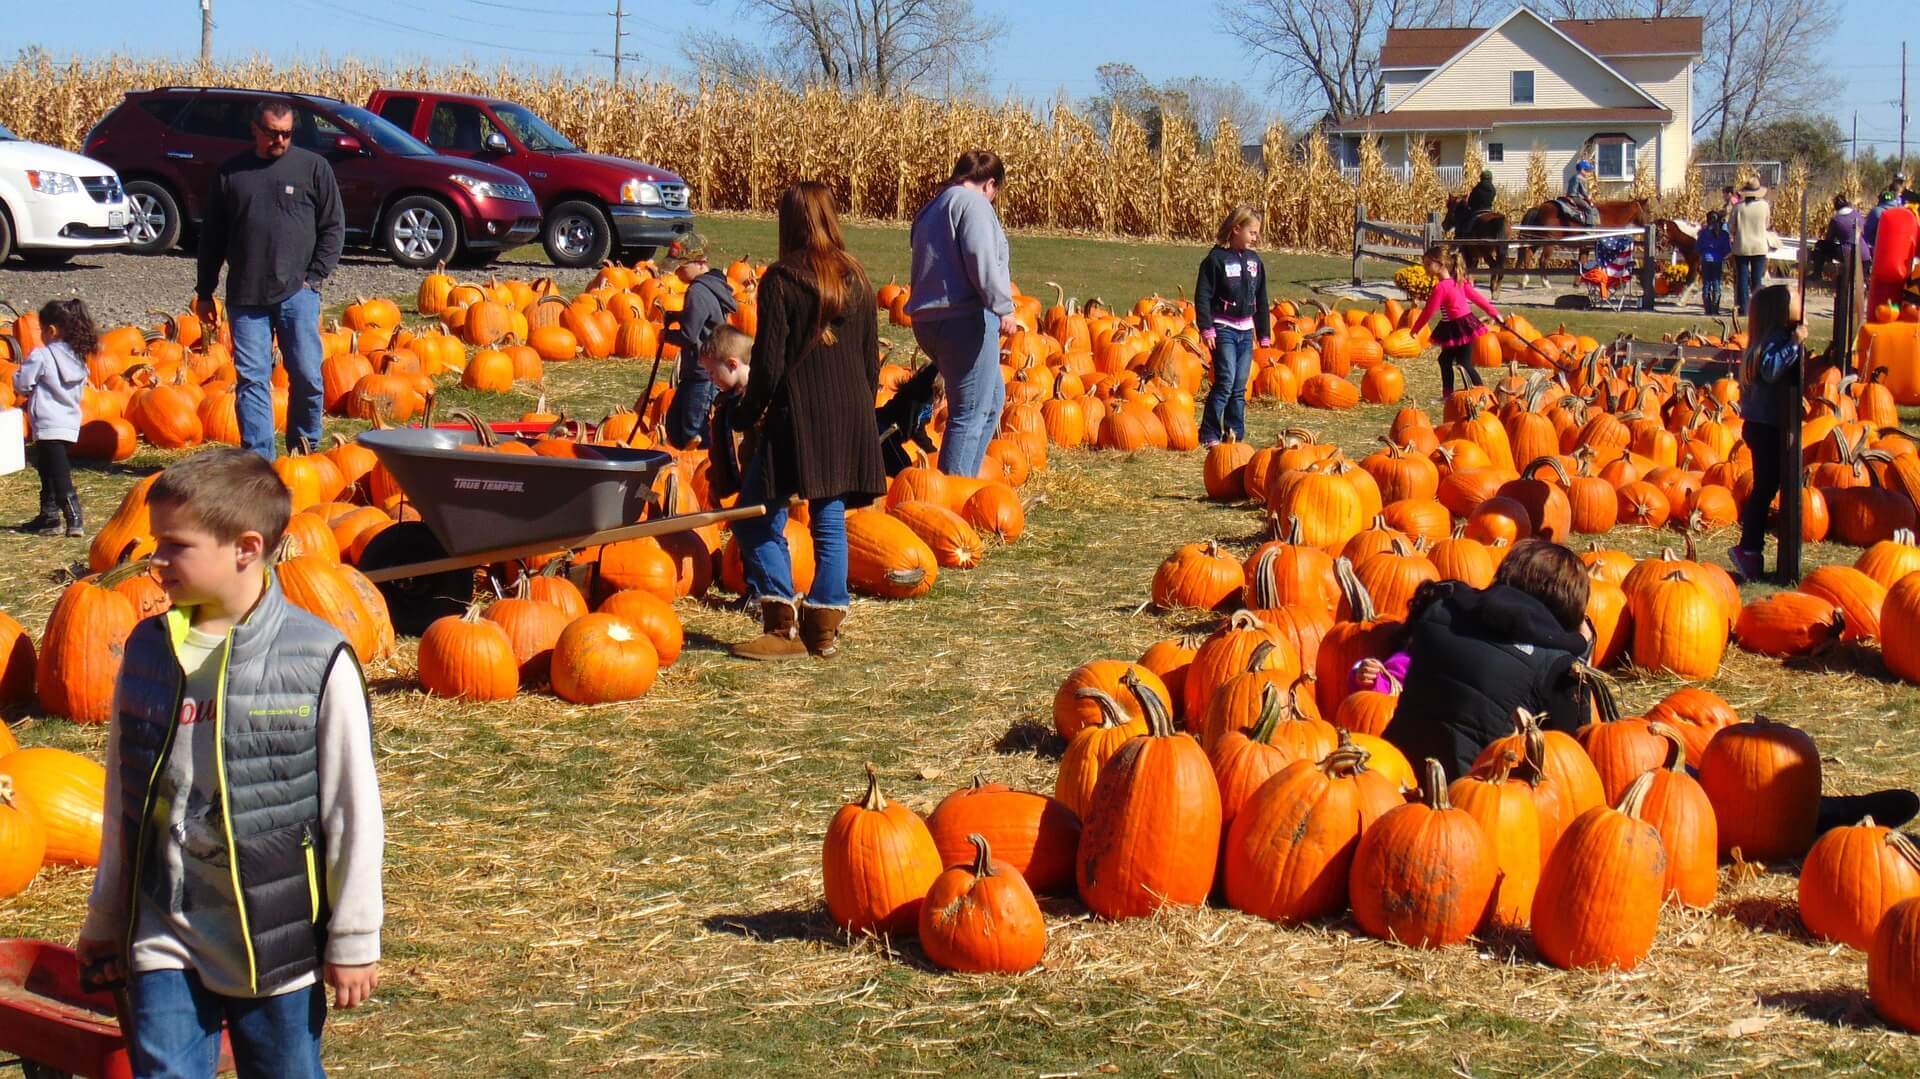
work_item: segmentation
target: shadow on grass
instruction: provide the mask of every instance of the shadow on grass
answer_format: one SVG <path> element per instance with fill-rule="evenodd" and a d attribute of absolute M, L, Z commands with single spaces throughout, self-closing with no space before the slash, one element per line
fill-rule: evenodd
<path fill-rule="evenodd" d="M 1066 743 L 1053 729 L 1033 720 L 1020 720 L 1008 729 L 993 745 L 997 753 L 1012 755 L 1032 754 L 1057 759 L 1064 754 Z"/>
<path fill-rule="evenodd" d="M 1817 989 L 1791 990 L 1762 994 L 1757 998 L 1764 1007 L 1775 1008 L 1836 1027 L 1867 1030 L 1882 1027 L 1881 1022 L 1868 1004 L 1865 992 L 1857 987 L 1837 985 Z"/>
<path fill-rule="evenodd" d="M 1857 644 L 1843 644 L 1806 656 L 1785 658 L 1782 662 L 1783 667 L 1793 671 L 1817 674 L 1843 674 L 1854 675 L 1891 686 L 1904 684 L 1902 680 L 1888 671 L 1876 651 L 1864 648 Z"/>
<path fill-rule="evenodd" d="M 823 907 L 814 906 L 805 908 L 785 908 L 752 913 L 714 915 L 702 920 L 703 927 L 709 931 L 734 935 L 765 943 L 788 941 L 816 941 L 824 943 L 845 943 L 845 936 L 827 915 Z"/>
<path fill-rule="evenodd" d="M 1728 917 L 1749 928 L 1794 939 L 1809 941 L 1813 939 L 1807 932 L 1800 918 L 1797 905 L 1793 901 L 1770 897 L 1750 897 L 1718 905 L 1713 912 L 1718 916 Z"/>

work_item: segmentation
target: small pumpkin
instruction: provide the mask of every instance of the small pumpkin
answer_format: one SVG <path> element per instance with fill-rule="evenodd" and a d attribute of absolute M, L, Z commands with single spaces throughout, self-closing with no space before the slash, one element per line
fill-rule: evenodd
<path fill-rule="evenodd" d="M 1653 776 L 1647 773 L 1632 784 L 1617 809 L 1604 806 L 1589 809 L 1570 824 L 1544 865 L 1532 912 L 1532 933 L 1541 958 L 1558 967 L 1634 969 L 1651 949 L 1657 930 L 1665 885 L 1667 860 L 1660 832 L 1641 816 Z"/>
<path fill-rule="evenodd" d="M 995 858 L 987 840 L 976 832 L 966 838 L 977 853 L 970 866 L 962 863 L 946 870 L 933 880 L 918 913 L 920 942 L 928 958 L 941 968 L 972 973 L 1019 973 L 1034 967 L 1044 954 L 1046 941 L 1045 923 L 1031 890 L 1016 868 Z"/>
<path fill-rule="evenodd" d="M 520 662 L 506 630 L 499 623 L 481 618 L 481 606 L 475 602 L 463 615 L 448 615 L 434 621 L 420 638 L 418 676 L 422 687 L 434 695 L 474 701 L 510 700 L 518 691 Z"/>
<path fill-rule="evenodd" d="M 1857 825 L 1832 828 L 1815 842 L 1801 865 L 1798 887 L 1800 916 L 1809 932 L 1823 939 L 1838 941 L 1863 950 L 1871 949 L 1875 930 L 1886 913 L 1900 901 L 1920 895 L 1920 847 L 1898 831 L 1875 824 L 1869 816 Z"/>
<path fill-rule="evenodd" d="M 555 643 L 549 671 L 555 694 L 573 703 L 594 704 L 635 699 L 649 692 L 658 674 L 658 657 L 648 636 L 629 623 L 611 614 L 596 613 L 583 615 L 569 624 Z"/>
<path fill-rule="evenodd" d="M 909 807 L 882 794 L 874 766 L 866 765 L 867 788 L 863 797 L 840 808 L 829 825 L 823 847 L 823 871 L 825 898 L 830 916 L 846 933 L 905 933 L 917 929 L 922 903 L 942 869 L 938 851 L 924 821 Z"/>
<path fill-rule="evenodd" d="M 1386 813 L 1361 835 L 1353 860 L 1349 886 L 1354 918 L 1369 935 L 1415 947 L 1441 947 L 1464 942 L 1481 922 L 1496 887 L 1498 871 L 1492 846 L 1475 817 L 1451 805 L 1444 770 L 1437 760 L 1428 759 L 1419 797 Z"/>

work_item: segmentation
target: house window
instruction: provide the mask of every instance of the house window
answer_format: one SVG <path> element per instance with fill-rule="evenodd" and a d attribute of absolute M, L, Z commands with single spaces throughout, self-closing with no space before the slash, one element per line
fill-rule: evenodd
<path fill-rule="evenodd" d="M 1359 167 L 1360 151 L 1360 136 L 1349 135 L 1342 138 L 1340 147 L 1341 165 L 1348 168 L 1355 168 Z"/>
<path fill-rule="evenodd" d="M 1518 105 L 1529 105 L 1534 103 L 1534 72 L 1530 70 L 1517 70 L 1512 72 L 1511 103 Z"/>
<path fill-rule="evenodd" d="M 1504 143 L 1494 142 L 1487 144 L 1486 160 L 1490 163 L 1504 163 Z"/>
<path fill-rule="evenodd" d="M 1624 138 L 1615 138 L 1597 141 L 1595 145 L 1596 172 L 1599 179 L 1614 181 L 1633 181 L 1636 147 L 1632 140 Z"/>

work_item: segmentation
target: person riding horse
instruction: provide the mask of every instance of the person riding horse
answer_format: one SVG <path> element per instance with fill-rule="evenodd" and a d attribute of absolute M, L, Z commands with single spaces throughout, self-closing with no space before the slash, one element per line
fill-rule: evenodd
<path fill-rule="evenodd" d="M 1581 220 L 1582 225 L 1592 226 L 1598 224 L 1598 212 L 1592 201 L 1586 178 L 1594 169 L 1593 162 L 1583 159 L 1577 163 L 1567 183 L 1564 202 Z"/>
<path fill-rule="evenodd" d="M 1497 196 L 1492 171 L 1484 170 L 1474 188 L 1469 193 L 1467 205 L 1469 212 L 1475 215 L 1490 212 L 1494 209 Z"/>

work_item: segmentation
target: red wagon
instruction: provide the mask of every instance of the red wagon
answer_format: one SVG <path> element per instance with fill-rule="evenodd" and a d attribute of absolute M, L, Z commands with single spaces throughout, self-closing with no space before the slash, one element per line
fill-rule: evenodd
<path fill-rule="evenodd" d="M 0 1054 L 12 1054 L 27 1079 L 52 1079 L 63 1076 L 83 1076 L 95 1079 L 133 1079 L 120 1017 L 125 1014 L 124 994 L 82 989 L 81 964 L 74 950 L 45 941 L 26 939 L 0 939 Z M 220 1070 L 232 1070 L 230 1050 L 223 1032 Z"/>

